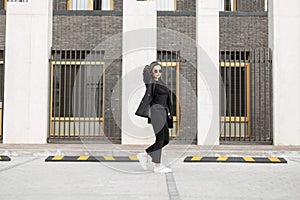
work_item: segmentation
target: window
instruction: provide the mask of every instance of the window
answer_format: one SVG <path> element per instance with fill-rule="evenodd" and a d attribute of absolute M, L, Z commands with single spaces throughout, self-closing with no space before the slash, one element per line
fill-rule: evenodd
<path fill-rule="evenodd" d="M 113 10 L 113 0 L 67 0 L 67 10 Z"/>
<path fill-rule="evenodd" d="M 242 137 L 249 136 L 250 132 L 250 89 L 250 73 L 249 52 L 231 51 L 222 52 L 220 54 L 220 97 L 220 107 L 221 137 Z"/>
<path fill-rule="evenodd" d="M 104 51 L 58 50 L 52 51 L 51 74 L 51 81 L 50 126 L 50 137 L 71 137 L 75 136 L 92 137 L 103 136 L 104 132 L 104 82 L 105 80 L 103 56 L 104 58 Z"/>
<path fill-rule="evenodd" d="M 2 9 L 6 10 L 7 6 L 7 2 L 19 2 L 20 3 L 21 2 L 26 3 L 29 1 L 27 0 L 3 0 L 2 3 L 3 1 L 3 5 L 0 6 L 0 9 Z"/>
<path fill-rule="evenodd" d="M 156 0 L 157 6 L 157 10 L 160 11 L 175 11 L 176 9 L 176 0 Z"/>
<path fill-rule="evenodd" d="M 177 137 L 179 136 L 180 124 L 179 120 L 180 118 L 180 113 L 179 104 L 180 106 L 179 97 L 179 72 L 180 68 L 179 57 L 179 52 L 177 51 L 158 51 L 157 54 L 157 59 L 162 66 L 163 68 L 162 79 L 166 84 L 171 91 L 172 92 L 171 103 L 172 101 L 174 115 L 173 118 L 174 128 L 170 134 L 171 137 Z"/>
<path fill-rule="evenodd" d="M 230 11 L 228 12 L 233 11 L 237 11 L 237 0 L 219 0 L 221 1 L 220 3 L 220 7 L 221 5 L 220 11 Z"/>
<path fill-rule="evenodd" d="M 159 11 L 175 11 L 176 9 L 176 1 L 178 0 L 144 0 L 147 1 L 156 1 L 157 9 Z"/>
<path fill-rule="evenodd" d="M 53 66 L 54 70 L 54 83 L 53 94 L 55 98 L 53 102 L 53 117 L 80 117 L 101 118 L 103 114 L 101 105 L 103 104 L 103 99 L 101 98 L 103 91 L 103 84 L 102 77 L 100 77 L 101 71 L 103 69 L 103 65 L 86 65 L 82 63 L 74 64 L 68 62 L 63 64 L 59 63 Z"/>

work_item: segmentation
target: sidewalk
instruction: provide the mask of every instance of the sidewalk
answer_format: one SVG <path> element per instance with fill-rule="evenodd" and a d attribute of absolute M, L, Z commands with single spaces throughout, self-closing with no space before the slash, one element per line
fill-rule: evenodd
<path fill-rule="evenodd" d="M 207 147 L 192 145 L 169 145 L 163 150 L 162 162 L 168 165 L 173 169 L 173 173 L 163 174 L 158 174 L 151 171 L 144 171 L 138 162 L 57 162 L 45 162 L 46 157 L 52 155 L 80 156 L 85 155 L 125 155 L 134 155 L 144 149 L 148 145 L 90 144 L 56 144 L 34 145 L 12 145 L 0 144 L 0 155 L 6 154 L 12 157 L 12 162 L 0 162 L 0 200 L 50 200 L 54 199 L 63 200 L 95 200 L 99 199 L 116 200 L 124 199 L 149 200 L 155 199 L 160 200 L 196 200 L 200 199 L 207 200 L 223 199 L 221 200 L 253 200 L 266 199 L 271 200 L 286 199 L 299 200 L 300 178 L 299 174 L 300 160 L 300 147 L 250 146 L 231 145 Z M 183 162 L 184 157 L 193 155 L 238 156 L 278 156 L 287 158 L 287 164 L 203 163 L 189 163 Z"/>
<path fill-rule="evenodd" d="M 149 145 L 132 145 L 110 144 L 43 144 L 39 145 L 33 144 L 20 145 L 12 144 L 0 144 L 0 155 L 17 156 L 39 156 L 62 155 L 74 156 L 87 155 L 94 155 L 99 156 L 103 155 L 112 156 L 129 156 L 133 155 L 144 150 Z M 226 145 L 210 146 L 188 145 L 169 144 L 163 149 L 170 154 L 185 156 L 253 156 L 296 157 L 300 157 L 300 146 L 284 146 L 262 145 Z"/>

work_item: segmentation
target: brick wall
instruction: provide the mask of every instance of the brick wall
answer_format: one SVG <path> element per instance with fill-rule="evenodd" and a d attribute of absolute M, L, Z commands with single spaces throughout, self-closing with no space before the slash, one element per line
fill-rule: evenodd
<path fill-rule="evenodd" d="M 176 4 L 178 12 L 179 11 L 196 11 L 196 0 L 177 0 Z"/>
<path fill-rule="evenodd" d="M 114 0 L 114 11 L 123 11 L 123 0 Z"/>
<path fill-rule="evenodd" d="M 6 19 L 6 15 L 2 14 L 0 14 L 0 48 L 4 48 L 5 46 L 5 32 L 6 28 L 5 30 Z"/>
<path fill-rule="evenodd" d="M 69 48 L 88 49 L 93 48 L 106 39 L 115 34 L 122 32 L 122 16 L 82 16 L 60 15 L 55 15 L 53 18 L 53 47 L 58 48 Z"/>
<path fill-rule="evenodd" d="M 237 6 L 237 10 L 243 12 L 251 12 L 264 11 L 265 8 L 264 4 L 265 4 L 264 0 L 238 0 Z"/>
<path fill-rule="evenodd" d="M 250 87 L 251 97 L 251 134 L 256 135 L 251 139 L 258 139 L 259 134 L 266 134 L 268 139 L 272 133 L 272 125 L 270 120 L 272 107 L 272 83 L 271 81 L 272 71 L 271 65 L 266 64 L 268 60 L 267 53 L 257 49 L 265 48 L 267 51 L 268 45 L 268 16 L 220 16 L 220 50 L 230 49 L 234 51 L 239 49 L 249 51 L 251 56 L 251 60 L 260 58 L 260 64 L 257 59 L 254 64 L 253 62 L 250 67 L 251 73 Z"/>
<path fill-rule="evenodd" d="M 272 98 L 273 94 L 272 89 L 273 86 L 272 81 L 272 65 L 268 63 L 268 52 L 260 49 L 255 49 L 255 51 L 252 51 L 252 60 L 255 56 L 255 62 L 251 64 L 250 70 L 252 79 L 251 82 L 251 91 L 250 89 L 251 95 L 251 133 L 255 139 L 265 135 L 267 139 L 271 137 L 272 131 Z"/>
<path fill-rule="evenodd" d="M 196 88 L 196 66 L 192 64 L 196 62 L 196 49 L 195 45 L 196 33 L 196 16 L 158 16 L 158 23 L 157 21 L 158 29 L 158 50 L 179 51 L 180 56 L 182 61 L 180 64 L 180 84 L 179 84 L 181 115 L 180 137 L 175 140 L 186 140 L 189 142 L 196 138 L 196 129 L 197 131 L 196 122 L 196 105 L 195 94 L 197 93 Z"/>
<path fill-rule="evenodd" d="M 247 17 L 243 16 L 220 16 L 220 25 L 219 23 L 220 31 L 220 49 L 229 48 L 249 48 L 268 47 L 268 20 L 267 16 L 260 16 L 262 17 L 255 16 L 251 16 Z"/>
<path fill-rule="evenodd" d="M 112 111 L 111 104 L 111 96 L 116 83 L 121 78 L 121 71 L 122 63 L 120 59 L 122 48 L 121 34 L 122 30 L 122 16 L 78 16 L 56 15 L 53 18 L 53 48 L 72 49 L 92 49 L 96 47 L 105 50 L 105 56 L 107 66 L 105 74 L 106 77 L 105 82 L 105 129 L 106 136 L 113 138 L 120 138 L 121 133 L 120 129 L 115 121 Z M 119 100 L 115 100 L 114 109 L 121 109 L 121 97 Z M 120 119 L 119 115 L 116 119 Z M 122 112 L 115 112 L 120 114 Z"/>
<path fill-rule="evenodd" d="M 4 0 L 0 0 L 0 10 L 4 9 Z"/>
<path fill-rule="evenodd" d="M 56 10 L 67 10 L 67 0 L 53 0 L 53 9 Z"/>

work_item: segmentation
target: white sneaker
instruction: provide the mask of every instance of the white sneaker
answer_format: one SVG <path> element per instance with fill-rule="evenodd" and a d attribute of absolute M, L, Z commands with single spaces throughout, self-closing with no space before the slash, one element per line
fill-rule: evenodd
<path fill-rule="evenodd" d="M 147 165 L 148 159 L 149 156 L 144 156 L 144 154 L 142 153 L 138 153 L 137 156 L 138 159 L 140 164 L 144 170 L 147 170 L 148 169 Z"/>
<path fill-rule="evenodd" d="M 172 169 L 165 166 L 161 164 L 160 166 L 157 166 L 159 167 L 154 166 L 154 170 L 153 171 L 157 173 L 168 173 L 172 172 Z"/>

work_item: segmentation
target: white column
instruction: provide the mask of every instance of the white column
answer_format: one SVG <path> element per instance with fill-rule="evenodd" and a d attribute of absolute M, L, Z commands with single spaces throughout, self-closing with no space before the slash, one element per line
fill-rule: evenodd
<path fill-rule="evenodd" d="M 198 145 L 219 145 L 219 16 L 220 0 L 197 0 L 197 33 L 196 37 L 198 46 L 197 49 L 197 93 L 198 97 L 197 102 L 197 132 Z"/>
<path fill-rule="evenodd" d="M 273 51 L 273 76 L 274 98 L 273 112 L 274 142 L 275 145 L 300 145 L 300 92 L 300 31 L 300 0 L 287 0 L 283 1 L 279 0 L 269 1 L 269 32 L 270 38 L 269 42 L 270 46 Z"/>
<path fill-rule="evenodd" d="M 142 75 L 143 67 L 147 64 L 149 64 L 156 59 L 156 42 L 157 22 L 156 5 L 155 1 L 145 1 L 127 0 L 123 2 L 123 44 L 122 77 L 122 135 L 122 144 L 148 144 L 153 142 L 154 136 L 152 126 L 148 124 L 146 118 L 135 116 L 135 112 L 145 92 L 145 86 L 143 82 Z"/>
<path fill-rule="evenodd" d="M 11 143 L 21 144 L 32 143 L 39 144 L 46 143 L 47 139 L 49 116 L 49 66 L 50 50 L 52 39 L 52 0 L 31 0 L 27 2 L 8 2 L 6 16 L 6 34 L 5 77 L 4 100 L 4 117 L 3 121 L 4 127 L 3 143 Z"/>

